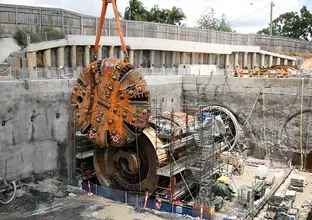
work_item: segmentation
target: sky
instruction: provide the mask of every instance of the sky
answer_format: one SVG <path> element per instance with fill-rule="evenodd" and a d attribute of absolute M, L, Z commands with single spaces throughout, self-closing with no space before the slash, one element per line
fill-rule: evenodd
<path fill-rule="evenodd" d="M 149 9 L 156 4 L 158 4 L 160 8 L 171 8 L 174 6 L 181 8 L 188 18 L 182 23 L 186 23 L 190 27 L 196 26 L 196 21 L 200 16 L 203 13 L 211 8 L 213 8 L 218 16 L 225 14 L 228 19 L 231 23 L 232 29 L 239 33 L 255 33 L 262 28 L 267 27 L 270 19 L 270 4 L 271 0 L 190 0 L 141 0 L 146 8 Z M 61 8 L 89 15 L 98 16 L 100 15 L 102 0 L 88 0 L 90 1 L 82 0 L 0 0 L 0 3 L 25 5 L 36 6 L 40 6 Z M 274 0 L 273 15 L 273 19 L 277 17 L 281 14 L 290 11 L 299 11 L 302 6 L 306 5 L 311 11 L 312 7 L 312 0 Z M 129 0 L 117 0 L 117 4 L 120 12 L 123 14 Z M 110 5 L 107 12 L 107 17 L 112 17 L 113 15 L 112 9 Z"/>

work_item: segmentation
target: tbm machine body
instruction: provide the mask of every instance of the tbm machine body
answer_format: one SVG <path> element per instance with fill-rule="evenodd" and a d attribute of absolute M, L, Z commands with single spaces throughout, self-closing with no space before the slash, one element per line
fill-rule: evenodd
<path fill-rule="evenodd" d="M 163 114 L 159 120 L 150 116 L 151 112 L 151 97 L 147 84 L 142 75 L 129 61 L 116 4 L 116 0 L 104 0 L 94 50 L 94 55 L 92 62 L 83 70 L 72 89 L 71 102 L 76 109 L 76 123 L 81 130 L 81 134 L 87 134 L 89 139 L 96 144 L 93 157 L 95 170 L 98 180 L 103 186 L 116 187 L 132 191 L 144 191 L 155 192 L 159 186 L 161 192 L 171 184 L 170 176 L 175 175 L 176 186 L 189 174 L 185 167 L 187 150 L 196 151 L 199 147 L 195 142 L 193 135 L 186 131 L 186 127 L 194 126 L 197 122 L 196 117 L 191 117 L 185 113 Z M 112 3 L 122 47 L 124 54 L 124 59 L 108 58 L 101 60 L 97 60 L 97 52 L 108 3 Z M 231 124 L 225 125 L 222 120 L 222 114 L 219 114 L 219 133 L 225 135 L 228 129 L 234 136 L 238 130 L 238 124 L 234 116 L 230 113 L 223 109 L 223 114 L 230 118 Z M 199 170 L 198 156 L 188 157 L 188 163 Z M 220 151 L 224 150 L 225 146 L 234 145 L 235 140 L 230 138 L 230 143 L 220 142 Z M 205 111 L 219 111 L 221 107 L 215 106 Z M 171 159 L 175 161 L 173 169 L 169 168 Z M 173 138 L 180 139 L 172 148 Z M 192 189 L 191 183 L 188 191 Z M 174 196 L 178 196 L 179 190 Z"/>

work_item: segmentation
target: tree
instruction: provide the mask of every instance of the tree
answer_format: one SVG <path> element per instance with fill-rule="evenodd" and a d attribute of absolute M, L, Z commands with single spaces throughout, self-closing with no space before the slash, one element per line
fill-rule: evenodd
<path fill-rule="evenodd" d="M 146 10 L 143 4 L 140 0 L 129 0 L 129 6 L 125 9 L 124 18 L 126 20 L 145 21 L 161 23 L 181 25 L 181 21 L 185 19 L 186 17 L 185 13 L 183 12 L 181 8 L 177 8 L 175 5 L 171 10 L 167 9 L 160 9 L 158 4 L 154 6 L 149 10 L 151 11 Z"/>
<path fill-rule="evenodd" d="M 126 7 L 124 15 L 124 19 L 127 20 L 143 21 L 147 21 L 147 20 L 149 16 L 149 12 L 144 8 L 143 3 L 139 0 L 129 0 L 129 5 L 130 6 Z"/>
<path fill-rule="evenodd" d="M 176 24 L 181 25 L 181 21 L 185 19 L 186 19 L 186 15 L 184 13 L 181 8 L 177 8 L 175 5 L 174 8 L 173 6 L 170 12 L 169 10 L 169 19 L 168 23 L 171 24 Z"/>
<path fill-rule="evenodd" d="M 217 18 L 215 12 L 211 7 L 209 11 L 205 11 L 205 13 L 201 14 L 199 19 L 196 22 L 198 27 L 201 28 L 214 30 L 219 31 L 231 32 L 231 25 L 224 14 L 223 14 L 221 18 Z"/>
<path fill-rule="evenodd" d="M 150 16 L 148 20 L 148 21 L 152 22 L 163 23 L 167 23 L 168 17 L 168 12 L 167 14 L 165 10 L 159 8 L 159 5 L 154 5 L 156 6 L 152 7 L 149 14 Z"/>
<path fill-rule="evenodd" d="M 310 40 L 308 39 L 312 37 L 312 15 L 308 9 L 304 6 L 303 6 L 298 14 L 298 12 L 289 12 L 282 14 L 277 18 L 272 21 L 272 35 L 274 35 L 294 38 L 301 39 Z M 259 34 L 270 34 L 270 28 L 268 27 L 256 32 Z"/>

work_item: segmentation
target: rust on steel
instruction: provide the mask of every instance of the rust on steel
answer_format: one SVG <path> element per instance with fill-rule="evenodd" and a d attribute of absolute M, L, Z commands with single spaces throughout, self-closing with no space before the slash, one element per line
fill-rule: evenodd
<path fill-rule="evenodd" d="M 76 83 L 73 88 L 71 100 L 76 107 L 76 121 L 78 126 L 83 134 L 88 134 L 90 140 L 102 147 L 121 147 L 135 140 L 136 134 L 140 134 L 147 125 L 150 114 L 150 95 L 147 84 L 142 75 L 129 63 L 119 59 L 113 58 L 107 58 L 102 60 L 93 62 L 85 68 L 78 78 Z"/>
<path fill-rule="evenodd" d="M 157 186 L 167 187 L 170 178 L 165 178 L 158 174 L 160 168 L 168 166 L 169 158 L 169 151 L 162 149 L 169 140 L 160 138 L 154 128 L 147 126 L 141 135 L 137 137 L 137 140 L 121 148 L 101 148 L 99 147 L 95 148 L 94 157 L 94 168 L 99 181 L 103 185 L 109 187 L 121 187 L 124 189 L 132 191 L 145 191 L 154 192 Z M 193 149 L 194 145 L 185 144 L 184 147 L 175 150 L 174 157 L 178 160 L 183 157 L 185 157 L 186 149 Z M 177 129 L 175 129 L 174 136 L 179 135 L 180 131 L 183 129 L 180 124 L 184 119 L 180 118 L 175 118 L 173 123 L 175 124 Z M 166 124 L 171 124 L 171 120 L 161 117 L 160 119 Z M 183 115 L 183 113 L 177 113 L 177 115 Z M 150 123 L 154 124 L 151 120 Z"/>
<path fill-rule="evenodd" d="M 86 67 L 79 76 L 73 88 L 71 99 L 72 104 L 76 107 L 76 121 L 78 126 L 83 134 L 87 134 L 90 140 L 100 147 L 121 147 L 134 141 L 137 135 L 141 134 L 143 130 L 147 125 L 150 114 L 150 95 L 147 84 L 142 75 L 129 61 L 127 55 L 123 60 L 114 58 L 107 58 L 102 60 L 96 61 L 97 53 L 108 4 L 112 2 L 122 49 L 126 55 L 126 48 L 124 40 L 117 7 L 116 0 L 103 0 L 103 2 L 98 31 L 95 42 L 93 62 Z M 136 168 L 135 159 L 132 159 L 132 169 Z"/>

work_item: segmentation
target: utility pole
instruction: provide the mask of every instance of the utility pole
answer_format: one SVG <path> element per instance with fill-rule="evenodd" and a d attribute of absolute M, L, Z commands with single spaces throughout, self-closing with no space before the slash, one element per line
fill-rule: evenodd
<path fill-rule="evenodd" d="M 271 1 L 270 8 L 270 34 L 272 37 L 273 24 L 272 24 L 273 10 L 274 5 L 275 6 L 273 1 Z"/>

